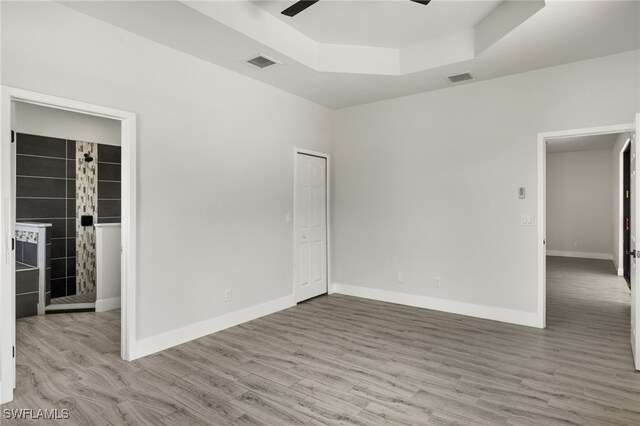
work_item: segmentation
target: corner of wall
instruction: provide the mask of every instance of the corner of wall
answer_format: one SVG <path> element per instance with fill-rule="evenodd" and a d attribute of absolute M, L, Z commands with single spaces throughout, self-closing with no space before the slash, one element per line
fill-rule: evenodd
<path fill-rule="evenodd" d="M 249 321 L 287 309 L 296 305 L 293 294 L 287 296 L 250 307 L 197 323 L 186 326 L 140 340 L 135 342 L 134 347 L 130 349 L 131 360 L 143 357 L 190 341 Z"/>

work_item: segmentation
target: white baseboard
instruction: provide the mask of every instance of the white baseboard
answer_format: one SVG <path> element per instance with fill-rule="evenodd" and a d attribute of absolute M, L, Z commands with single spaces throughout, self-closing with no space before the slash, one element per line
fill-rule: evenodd
<path fill-rule="evenodd" d="M 115 297 L 117 298 L 104 299 L 100 300 L 96 300 L 95 304 L 95 308 L 96 312 L 104 312 L 121 308 L 121 297 Z"/>
<path fill-rule="evenodd" d="M 365 287 L 334 283 L 333 288 L 334 293 L 405 305 L 486 319 L 533 327 L 540 328 L 540 322 L 537 313 L 533 312 L 519 311 L 502 308 L 467 303 L 444 299 L 409 294 L 384 290 L 374 289 Z"/>
<path fill-rule="evenodd" d="M 578 258 L 594 259 L 607 260 L 614 260 L 613 254 L 609 253 L 603 253 L 581 252 L 568 251 L 554 250 L 547 250 L 547 256 L 569 257 Z"/>
<path fill-rule="evenodd" d="M 133 359 L 143 357 L 169 348 L 219 331 L 295 306 L 293 295 L 267 302 L 214 318 L 187 326 L 154 336 L 135 342 L 135 347 L 131 348 L 133 356 Z"/>

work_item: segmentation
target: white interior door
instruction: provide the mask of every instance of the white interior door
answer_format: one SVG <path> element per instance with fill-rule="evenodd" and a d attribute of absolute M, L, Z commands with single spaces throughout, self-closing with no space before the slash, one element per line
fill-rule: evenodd
<path fill-rule="evenodd" d="M 631 343 L 633 352 L 633 356 L 636 370 L 640 370 L 640 317 L 637 312 L 640 305 L 640 294 L 638 287 L 640 284 L 640 251 L 640 225 L 638 216 L 640 212 L 640 194 L 637 192 L 640 187 L 637 181 L 640 173 L 640 163 L 637 158 L 638 152 L 638 144 L 637 133 L 640 128 L 640 114 L 637 114 L 635 120 L 635 130 L 631 138 L 631 177 L 630 181 L 631 203 L 630 215 L 631 219 L 630 240 L 631 259 L 630 264 L 631 294 Z"/>
<path fill-rule="evenodd" d="M 327 181 L 326 158 L 316 156 L 296 153 L 296 199 L 294 209 L 295 239 L 295 297 L 298 302 L 323 294 L 327 292 Z"/>

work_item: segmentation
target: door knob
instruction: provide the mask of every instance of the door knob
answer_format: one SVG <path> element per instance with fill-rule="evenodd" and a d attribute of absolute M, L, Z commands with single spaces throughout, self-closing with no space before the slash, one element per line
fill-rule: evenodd
<path fill-rule="evenodd" d="M 632 257 L 636 257 L 637 255 L 637 254 L 636 250 L 632 250 L 630 251 L 625 251 L 625 254 L 630 256 Z"/>

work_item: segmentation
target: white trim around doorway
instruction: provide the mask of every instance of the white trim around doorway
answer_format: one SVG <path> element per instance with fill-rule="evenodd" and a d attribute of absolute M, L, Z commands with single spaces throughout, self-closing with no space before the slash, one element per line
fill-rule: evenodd
<path fill-rule="evenodd" d="M 117 120 L 121 122 L 122 170 L 122 192 L 121 295 L 122 299 L 121 312 L 121 356 L 125 361 L 137 358 L 135 347 L 136 313 L 136 252 L 136 221 L 137 199 L 136 188 L 137 172 L 136 114 L 130 112 L 6 86 L 0 87 L 0 198 L 2 205 L 0 212 L 0 221 L 2 239 L 0 249 L 0 403 L 12 401 L 15 384 L 15 361 L 14 357 L 15 327 L 15 259 L 11 244 L 11 239 L 15 231 L 14 168 L 11 153 L 12 102 L 22 102 Z"/>
<path fill-rule="evenodd" d="M 618 217 L 617 219 L 619 224 L 623 224 L 624 218 L 624 210 L 623 203 L 624 197 L 623 193 L 624 189 L 624 153 L 631 142 L 630 136 L 625 142 L 620 150 L 618 159 L 619 171 L 617 178 L 620 191 L 618 199 Z M 614 259 L 616 270 L 618 276 L 624 276 L 623 258 L 624 254 L 624 250 L 623 246 L 624 244 L 623 227 L 619 225 L 617 230 L 618 236 L 618 254 L 617 259 Z"/>
<path fill-rule="evenodd" d="M 572 137 L 589 136 L 616 133 L 622 133 L 634 131 L 634 123 L 623 124 L 549 132 L 538 133 L 537 140 L 537 215 L 538 219 L 537 238 L 537 284 L 538 289 L 537 294 L 537 327 L 542 328 L 546 328 L 546 240 L 546 141 L 549 139 L 560 139 Z"/>

